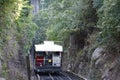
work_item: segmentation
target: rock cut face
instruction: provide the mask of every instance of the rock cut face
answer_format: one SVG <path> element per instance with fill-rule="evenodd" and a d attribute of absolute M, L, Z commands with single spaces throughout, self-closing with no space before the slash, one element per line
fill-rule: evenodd
<path fill-rule="evenodd" d="M 0 78 L 0 80 L 7 80 L 4 78 Z"/>

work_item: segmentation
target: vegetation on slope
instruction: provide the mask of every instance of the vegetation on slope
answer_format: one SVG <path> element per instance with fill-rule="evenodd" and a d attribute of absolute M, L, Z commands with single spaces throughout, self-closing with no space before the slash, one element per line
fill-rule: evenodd
<path fill-rule="evenodd" d="M 111 43 L 107 40 L 109 40 L 116 43 L 119 42 L 120 34 L 119 36 L 120 32 L 119 21 L 120 21 L 119 8 L 120 1 L 116 0 L 115 1 L 113 0 L 73 0 L 75 1 L 71 0 L 50 0 L 51 2 L 52 3 L 47 3 L 45 0 L 45 4 L 49 6 L 43 7 L 44 8 L 39 11 L 41 12 L 36 15 L 36 16 L 34 20 L 38 25 L 40 28 L 40 30 L 38 32 L 42 33 L 44 36 L 44 38 L 42 38 L 43 36 L 41 35 L 41 39 L 45 39 L 59 41 L 59 40 L 64 41 L 71 33 L 72 32 L 84 30 L 89 34 L 92 32 L 90 31 L 99 30 L 98 33 L 97 40 L 99 44 L 104 43 Z"/>
<path fill-rule="evenodd" d="M 32 39 L 34 35 L 37 28 L 37 25 L 36 24 L 32 22 L 32 17 L 30 13 L 31 7 L 29 5 L 29 0 L 0 0 L 0 60 L 2 61 L 3 67 L 3 72 L 4 73 L 0 72 L 0 76 L 2 75 L 8 77 L 10 77 L 7 74 L 8 72 L 12 74 L 13 73 L 8 71 L 10 70 L 8 70 L 10 65 L 9 66 L 9 62 L 14 63 L 10 61 L 12 60 L 10 59 L 15 59 L 16 56 L 17 58 L 18 53 L 21 53 L 18 51 L 16 51 L 20 49 L 17 48 L 21 48 L 20 50 L 22 50 L 22 55 L 24 55 L 29 52 L 28 51 L 32 43 Z M 11 79 L 14 80 L 14 79 L 15 78 Z"/>
<path fill-rule="evenodd" d="M 109 52 L 110 54 L 111 52 L 109 51 L 113 51 L 117 53 L 120 53 L 119 51 L 120 45 L 119 47 L 120 43 L 119 44 L 120 40 L 120 10 L 119 12 L 120 5 L 120 1 L 118 0 L 94 0 L 94 7 L 96 8 L 98 17 L 99 17 L 98 21 L 96 26 L 100 29 L 100 31 L 98 35 L 99 35 L 99 40 L 102 44 L 106 45 L 107 49 Z M 97 3 L 98 2 L 100 3 Z"/>
<path fill-rule="evenodd" d="M 68 38 L 72 36 L 70 35 L 74 35 L 72 41 L 73 39 L 76 43 L 74 44 L 78 44 L 82 43 L 81 39 L 84 40 L 85 45 L 87 42 L 85 38 L 89 36 L 93 31 L 97 30 L 96 40 L 97 44 L 101 45 L 105 45 L 107 50 L 112 51 L 116 53 L 120 53 L 120 42 L 119 44 L 120 38 L 120 9 L 119 11 L 120 4 L 120 0 L 48 0 L 44 0 L 44 4 L 39 5 L 42 7 L 39 13 L 35 16 L 33 20 L 35 23 L 32 22 L 32 16 L 28 13 L 30 13 L 30 6 L 28 6 L 28 0 L 0 0 L 0 49 L 0 55 L 3 51 L 3 49 L 6 45 L 13 37 L 11 37 L 11 36 L 15 35 L 15 43 L 17 43 L 21 45 L 21 50 L 23 50 L 23 53 L 27 53 L 28 50 L 31 44 L 32 39 L 38 26 L 40 26 L 39 27 L 36 33 L 35 38 L 36 43 L 40 43 L 44 40 L 48 40 L 61 41 L 65 43 L 70 40 Z M 10 35 L 10 32 L 10 31 L 14 31 L 11 34 L 13 34 L 14 35 Z M 76 35 L 80 34 L 78 38 L 76 38 L 76 36 Z M 84 37 L 82 34 L 86 34 L 88 35 Z M 8 51 L 7 53 L 12 53 Z M 83 44 L 82 49 L 84 46 Z M 67 45 L 69 44 L 68 42 Z"/>
<path fill-rule="evenodd" d="M 71 66 L 70 70 L 77 72 L 76 73 L 80 71 L 83 75 L 87 74 L 91 80 L 95 80 L 99 78 L 101 80 L 101 76 L 104 75 L 104 70 L 103 72 L 96 68 L 95 64 L 97 64 L 97 61 L 100 62 L 100 59 L 105 60 L 103 58 L 111 56 L 113 54 L 118 55 L 120 52 L 120 11 L 119 9 L 120 5 L 120 1 L 118 0 L 70 0 L 49 0 L 52 1 L 50 4 L 44 3 L 48 5 L 47 7 L 43 7 L 40 11 L 35 17 L 34 20 L 37 25 L 38 23 L 39 29 L 35 38 L 38 39 L 38 36 L 41 41 L 46 40 L 50 40 L 59 41 L 63 42 L 66 48 L 65 49 L 65 53 L 67 53 L 62 55 L 64 55 L 63 58 L 66 63 L 64 65 L 66 71 L 68 65 L 72 65 Z M 103 53 L 105 56 L 97 60 L 96 62 L 91 60 L 91 57 L 94 50 L 98 47 L 100 47 L 100 46 L 104 47 L 104 51 L 107 51 Z M 112 66 L 106 63 L 111 61 L 108 58 L 106 62 L 102 67 L 105 69 L 110 69 L 108 67 Z M 80 65 L 81 69 L 79 68 L 78 70 L 78 66 Z M 38 33 L 41 34 L 39 37 Z M 42 31 L 42 35 L 41 33 Z"/>

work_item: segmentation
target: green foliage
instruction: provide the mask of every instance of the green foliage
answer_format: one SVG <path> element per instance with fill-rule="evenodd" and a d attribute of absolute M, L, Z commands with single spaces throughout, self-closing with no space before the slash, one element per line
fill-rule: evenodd
<path fill-rule="evenodd" d="M 30 47 L 32 44 L 32 40 L 35 35 L 36 29 L 37 31 L 37 26 L 32 20 L 33 18 L 31 14 L 30 13 L 31 8 L 28 4 L 28 1 L 23 8 L 21 12 L 20 16 L 16 22 L 17 24 L 17 40 L 22 47 L 23 47 L 23 51 L 24 53 L 28 53 L 28 51 Z"/>
<path fill-rule="evenodd" d="M 65 35 L 66 33 L 69 34 L 71 33 L 69 32 L 75 31 L 79 29 L 86 29 L 88 27 L 94 26 L 97 20 L 96 21 L 96 16 L 94 16 L 95 12 L 95 9 L 93 8 L 92 1 L 90 0 L 84 0 L 86 1 L 80 0 L 71 0 L 65 1 L 67 0 L 63 0 L 60 2 L 55 3 L 57 2 L 55 2 L 49 6 L 48 10 L 51 10 L 46 12 L 49 14 L 48 18 L 49 16 L 48 20 L 50 21 L 48 27 L 47 31 L 47 35 L 48 39 L 58 40 L 62 40 L 66 37 L 64 36 L 68 37 Z M 69 33 L 67 33 L 68 31 Z"/>
<path fill-rule="evenodd" d="M 103 2 L 103 6 L 100 6 L 102 7 L 98 9 L 98 13 L 99 19 L 97 27 L 99 27 L 101 30 L 100 34 L 103 39 L 101 40 L 107 41 L 113 39 L 115 43 L 116 42 L 119 42 L 120 38 L 120 9 L 119 11 L 120 5 L 120 1 L 118 0 L 104 0 Z"/>
<path fill-rule="evenodd" d="M 39 36 L 39 42 L 42 38 L 42 40 L 45 39 L 53 40 L 57 41 L 66 39 L 70 34 L 72 31 L 76 31 L 82 29 L 86 29 L 88 27 L 94 26 L 97 20 L 96 19 L 96 14 L 94 17 L 95 12 L 95 8 L 94 10 L 92 3 L 92 0 L 73 0 L 75 1 L 71 0 L 49 0 L 52 1 L 48 4 L 49 3 L 45 3 L 49 7 L 44 7 L 44 9 L 42 9 L 38 15 L 36 15 L 34 20 L 36 24 L 40 27 L 39 32 L 38 30 L 36 35 L 37 37 L 38 35 L 37 40 Z M 44 39 L 43 37 L 44 35 Z"/>
<path fill-rule="evenodd" d="M 48 12 L 49 16 L 49 19 L 48 17 L 49 22 L 48 25 L 49 23 L 47 31 L 47 35 L 48 39 L 53 40 L 62 40 L 63 38 L 62 33 L 68 29 L 70 29 L 71 25 L 70 25 L 72 21 L 71 22 L 71 17 L 73 16 L 69 16 L 74 13 L 69 10 L 70 6 L 69 3 L 70 5 L 69 1 L 63 1 L 61 2 L 56 2 L 58 3 L 55 2 L 49 6 L 48 11 L 50 8 L 49 14 Z"/>
<path fill-rule="evenodd" d="M 37 25 L 38 26 L 39 26 L 38 30 L 36 31 L 35 38 L 35 42 L 38 43 L 44 42 L 42 41 L 46 39 L 46 34 L 45 34 L 48 23 L 48 16 L 46 11 L 40 11 L 40 13 L 39 14 L 34 16 L 33 20 Z"/>
<path fill-rule="evenodd" d="M 54 37 L 54 40 L 58 40 L 59 35 L 61 32 L 62 30 L 66 25 L 67 24 L 69 23 L 65 20 L 68 18 L 64 18 L 68 16 L 65 14 L 65 13 L 69 14 L 71 12 L 67 11 L 64 13 L 64 12 L 65 8 L 68 8 L 63 5 L 64 4 L 67 6 L 71 6 L 68 3 L 69 1 L 56 0 L 52 2 L 52 0 L 49 2 L 53 3 L 49 5 L 47 2 L 46 4 L 48 4 L 47 6 L 50 6 L 45 8 L 46 9 L 41 10 L 39 14 L 35 16 L 35 17 L 33 21 L 39 26 L 39 30 L 38 30 L 35 38 L 37 43 L 38 43 L 46 39 L 49 39 L 52 40 Z M 60 33 L 57 33 L 56 30 L 61 30 L 57 32 L 60 32 Z M 47 38 L 46 37 L 46 30 L 47 32 Z"/>
<path fill-rule="evenodd" d="M 10 29 L 15 29 L 16 28 L 15 21 L 16 20 L 17 20 L 20 15 L 20 13 L 23 7 L 25 2 L 22 0 L 0 0 L 0 48 L 4 47 L 4 46 L 8 41 L 9 39 L 8 38 L 10 37 L 8 32 L 9 32 Z"/>
<path fill-rule="evenodd" d="M 46 39 L 58 41 L 59 40 L 63 40 L 70 35 L 71 32 L 79 30 L 84 30 L 84 31 L 89 29 L 89 27 L 93 27 L 97 26 L 97 30 L 99 27 L 100 31 L 99 36 L 100 36 L 98 42 L 99 40 L 102 44 L 103 42 L 112 39 L 119 41 L 120 35 L 120 24 L 119 26 L 120 18 L 120 14 L 119 16 L 120 11 L 119 9 L 120 5 L 120 1 L 118 0 L 73 0 L 51 0 L 51 2 L 48 2 L 46 7 L 40 11 L 40 13 L 35 17 L 34 21 L 38 24 L 39 28 L 39 31 L 36 33 L 40 35 L 37 36 L 37 39 L 39 36 L 39 40 L 42 39 L 42 40 Z M 44 35 L 44 39 L 43 37 Z"/>
<path fill-rule="evenodd" d="M 5 44 L 9 41 L 11 37 L 9 33 L 10 30 L 14 30 L 14 32 L 16 32 L 18 41 L 19 43 L 19 39 L 20 41 L 22 37 L 23 41 L 26 41 L 25 45 L 27 46 L 31 45 L 29 44 L 35 33 L 36 27 L 35 23 L 32 22 L 32 18 L 29 14 L 30 10 L 30 6 L 28 6 L 28 0 L 0 0 L 0 19 L 1 17 L 0 21 L 0 25 L 1 23 L 0 28 L 0 48 L 4 47 Z M 28 49 L 28 47 L 25 48 Z M 14 34 L 14 33 L 10 33 L 13 34 Z M 17 22 L 17 26 L 16 24 Z"/>
<path fill-rule="evenodd" d="M 37 25 L 36 24 L 32 22 L 32 18 L 29 14 L 26 18 L 26 16 L 24 16 L 18 19 L 17 24 L 18 27 L 17 28 L 18 32 L 17 36 L 18 42 L 22 43 L 21 42 L 23 43 L 21 44 L 20 45 L 23 46 L 25 54 L 26 52 L 27 54 L 28 50 L 32 44 L 32 40 L 35 34 L 37 27 Z M 23 44 L 24 45 L 22 45 L 22 44 Z"/>
<path fill-rule="evenodd" d="M 12 55 L 13 58 L 14 56 L 13 57 L 14 53 L 16 56 L 15 50 L 10 50 L 12 49 L 16 49 L 18 48 L 18 46 L 16 44 L 20 43 L 19 44 L 19 45 L 19 49 L 20 47 L 23 53 L 28 53 L 28 49 L 30 48 L 32 40 L 33 37 L 37 28 L 37 25 L 36 24 L 32 22 L 32 18 L 30 14 L 29 15 L 30 10 L 30 6 L 28 6 L 28 0 L 0 0 L 0 54 L 1 52 L 0 57 L 1 58 L 3 59 L 2 65 L 3 63 L 2 67 L 3 69 L 0 75 L 5 76 L 3 77 L 8 77 L 8 62 Z M 15 42 L 11 43 L 9 42 L 10 40 Z M 9 48 L 9 46 L 11 46 L 12 44 L 12 48 Z M 7 45 L 8 50 L 4 49 L 6 48 Z M 17 48 L 15 48 L 16 46 Z"/>
<path fill-rule="evenodd" d="M 98 9 L 99 8 L 103 5 L 103 1 L 105 0 L 93 0 L 93 3 L 94 7 Z"/>
<path fill-rule="evenodd" d="M 7 68 L 7 63 L 3 63 L 5 64 L 2 64 L 2 70 L 3 68 L 2 72 L 0 72 L 1 73 L 0 76 L 5 77 L 7 77 L 8 76 L 7 71 L 8 73 Z"/>

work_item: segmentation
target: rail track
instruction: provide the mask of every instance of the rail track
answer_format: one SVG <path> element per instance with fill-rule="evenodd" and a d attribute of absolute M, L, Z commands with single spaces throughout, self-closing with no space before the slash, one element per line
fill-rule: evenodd
<path fill-rule="evenodd" d="M 68 73 L 64 72 L 61 72 L 57 73 L 42 73 L 36 74 L 36 80 L 85 80 L 81 78 L 76 76 L 77 75 L 72 75 L 67 72 Z"/>

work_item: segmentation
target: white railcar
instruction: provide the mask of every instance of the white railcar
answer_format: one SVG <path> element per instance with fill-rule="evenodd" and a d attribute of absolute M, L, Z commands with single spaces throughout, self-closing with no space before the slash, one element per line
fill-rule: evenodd
<path fill-rule="evenodd" d="M 38 44 L 34 45 L 34 49 L 35 47 L 34 52 L 34 71 L 37 72 L 56 72 L 61 71 L 61 56 L 63 51 L 63 47 L 60 45 L 56 44 L 55 45 L 53 41 L 44 41 L 44 43 L 42 44 Z"/>

